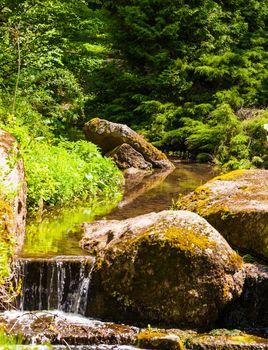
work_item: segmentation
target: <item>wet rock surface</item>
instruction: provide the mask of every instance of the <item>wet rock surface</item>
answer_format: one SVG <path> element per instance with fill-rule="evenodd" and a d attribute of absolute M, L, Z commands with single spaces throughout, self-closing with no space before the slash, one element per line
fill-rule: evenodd
<path fill-rule="evenodd" d="M 23 161 L 20 155 L 20 151 L 17 143 L 14 137 L 4 130 L 0 129 L 0 180 L 1 184 L 0 207 L 0 211 L 1 221 L 4 225 L 3 229 L 7 235 L 16 240 L 16 248 L 19 249 L 22 245 L 25 233 L 26 215 L 26 187 L 24 169 Z"/>
<path fill-rule="evenodd" d="M 56 312 L 42 311 L 44 312 L 27 312 L 23 313 L 13 312 L 5 313 L 0 317 L 0 321 L 5 327 L 8 334 L 23 334 L 24 339 L 30 343 L 34 339 L 37 344 L 43 344 L 48 342 L 52 344 L 73 345 L 94 345 L 98 344 L 117 345 L 130 345 L 135 344 L 138 328 L 117 324 L 103 322 L 96 320 L 83 318 L 78 316 Z"/>
<path fill-rule="evenodd" d="M 190 330 L 149 328 L 143 329 L 126 325 L 110 323 L 92 319 L 88 319 L 74 315 L 66 314 L 59 312 L 49 312 L 29 312 L 25 313 L 13 312 L 6 312 L 0 315 L 0 325 L 4 326 L 8 334 L 23 334 L 23 339 L 31 344 L 52 344 L 54 349 L 66 349 L 87 350 L 94 349 L 105 350 L 109 349 L 118 350 L 131 350 L 139 348 L 144 349 L 175 350 L 190 349 L 194 350 L 198 349 L 217 350 L 257 350 L 268 349 L 268 339 L 236 330 L 217 329 L 205 334 L 200 334 L 195 331 Z"/>
<path fill-rule="evenodd" d="M 231 246 L 242 251 L 257 255 L 268 260 L 268 170 L 237 170 L 225 175 L 217 177 L 204 185 L 196 189 L 194 192 L 179 200 L 177 205 L 178 209 L 194 211 L 203 217 L 224 236 Z"/>
<path fill-rule="evenodd" d="M 137 152 L 134 148 L 129 145 L 125 143 L 117 147 L 112 151 L 105 156 L 111 156 L 119 168 L 120 169 L 124 170 L 132 167 L 137 169 L 146 170 L 151 170 L 152 168 L 152 164 L 146 161 L 142 155 L 141 153 Z"/>
<path fill-rule="evenodd" d="M 141 154 L 147 162 L 151 163 L 154 168 L 158 168 L 167 169 L 174 168 L 174 166 L 167 158 L 165 154 L 164 154 L 144 139 L 142 136 L 138 134 L 126 125 L 122 124 L 113 123 L 103 119 L 95 118 L 85 124 L 84 128 L 85 134 L 88 140 L 94 143 L 99 146 L 102 150 L 104 154 L 112 151 L 119 146 L 126 144 L 130 145 L 133 149 Z"/>
<path fill-rule="evenodd" d="M 203 219 L 196 214 L 185 211 L 164 211 L 159 213 L 153 213 L 126 220 L 98 221 L 92 224 L 84 224 L 85 235 L 81 243 L 83 247 L 98 257 L 92 276 L 88 309 L 87 313 L 96 317 L 135 321 L 139 322 L 165 324 L 177 324 L 181 326 L 206 327 L 211 326 L 217 319 L 220 310 L 234 298 L 238 297 L 242 291 L 244 275 L 241 271 L 242 262 L 240 257 L 235 253 L 217 231 Z"/>
<path fill-rule="evenodd" d="M 190 341 L 189 348 L 193 350 L 253 350 L 261 350 L 268 349 L 268 343 L 267 339 L 264 339 L 259 337 L 246 334 L 240 334 L 236 335 L 231 336 L 225 335 L 220 336 L 206 335 L 197 336 Z"/>

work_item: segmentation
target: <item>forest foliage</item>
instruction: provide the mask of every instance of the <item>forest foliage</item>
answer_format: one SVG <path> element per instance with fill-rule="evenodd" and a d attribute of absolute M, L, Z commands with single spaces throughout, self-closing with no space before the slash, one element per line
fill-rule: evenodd
<path fill-rule="evenodd" d="M 1 33 L 0 50 L 0 126 L 13 134 L 21 145 L 25 164 L 28 189 L 27 201 L 28 209 L 34 211 L 41 209 L 46 205 L 68 204 L 77 199 L 119 200 L 121 193 L 122 175 L 111 160 L 102 157 L 96 146 L 84 140 L 80 128 L 85 121 L 84 103 L 90 97 L 84 93 L 82 85 L 83 77 L 90 72 L 95 63 L 88 57 L 91 48 L 98 50 L 98 32 L 103 25 L 98 19 L 100 15 L 93 9 L 89 9 L 84 1 L 27 1 L 2 1 L 0 8 L 0 29 Z M 91 36 L 97 37 L 93 41 L 87 39 Z"/>
<path fill-rule="evenodd" d="M 82 138 L 81 130 L 85 121 L 96 116 L 128 124 L 143 134 L 158 147 L 184 158 L 202 161 L 210 161 L 231 168 L 267 165 L 267 140 L 263 124 L 267 123 L 268 75 L 268 52 L 267 47 L 268 1 L 216 0 L 187 1 L 181 0 L 119 0 L 115 1 L 89 0 L 68 1 L 34 0 L 0 0 L 0 6 L 0 110 L 2 123 L 7 124 L 11 121 L 31 129 L 31 137 L 40 138 L 51 144 L 51 140 L 62 138 L 73 141 Z"/>

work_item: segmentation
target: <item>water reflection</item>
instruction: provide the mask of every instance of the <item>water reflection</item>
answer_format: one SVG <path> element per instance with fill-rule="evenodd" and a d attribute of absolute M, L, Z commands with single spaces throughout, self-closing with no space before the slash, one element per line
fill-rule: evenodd
<path fill-rule="evenodd" d="M 176 163 L 176 169 L 170 173 L 159 173 L 157 178 L 157 173 L 153 175 L 155 177 L 156 185 L 152 183 L 149 179 L 144 178 L 142 182 L 143 185 L 149 185 L 144 187 L 144 191 L 131 201 L 131 196 L 134 196 L 137 191 L 134 186 L 133 192 L 135 193 L 129 195 L 127 194 L 119 204 L 111 213 L 107 218 L 112 219 L 124 219 L 148 213 L 153 211 L 158 212 L 162 210 L 169 209 L 173 203 L 177 201 L 180 195 L 184 195 L 192 191 L 199 186 L 203 184 L 218 174 L 218 170 L 206 164 L 190 164 Z"/>
<path fill-rule="evenodd" d="M 35 218 L 29 219 L 26 228 L 26 237 L 23 251 L 18 255 L 21 257 L 49 257 L 57 255 L 88 255 L 79 246 L 79 241 L 81 238 L 79 227 L 81 223 L 85 221 L 92 222 L 96 216 L 103 216 L 111 211 L 115 207 L 116 203 L 112 202 L 78 203 L 76 202 L 73 206 L 69 206 L 64 208 L 56 208 L 48 212 L 42 216 L 42 220 Z"/>

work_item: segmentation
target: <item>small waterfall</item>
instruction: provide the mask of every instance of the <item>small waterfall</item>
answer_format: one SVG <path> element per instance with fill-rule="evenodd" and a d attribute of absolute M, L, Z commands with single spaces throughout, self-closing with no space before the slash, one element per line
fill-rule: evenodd
<path fill-rule="evenodd" d="M 22 311 L 45 310 L 58 310 L 70 313 L 75 313 L 85 315 L 86 311 L 91 274 L 94 264 L 94 258 L 88 257 L 65 256 L 46 259 L 39 259 L 21 258 L 17 259 L 17 269 L 18 277 L 21 281 L 22 288 L 21 294 L 18 298 L 16 307 Z"/>

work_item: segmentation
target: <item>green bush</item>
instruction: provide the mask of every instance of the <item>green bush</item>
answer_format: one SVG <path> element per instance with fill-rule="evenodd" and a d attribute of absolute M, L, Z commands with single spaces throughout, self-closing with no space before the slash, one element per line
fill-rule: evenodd
<path fill-rule="evenodd" d="M 62 205 L 78 199 L 85 199 L 90 200 L 98 198 L 101 200 L 119 200 L 121 196 L 121 189 L 123 181 L 123 177 L 113 161 L 109 158 L 102 157 L 97 147 L 93 144 L 84 140 L 74 141 L 68 141 L 62 138 L 57 139 L 47 130 L 44 136 L 38 136 L 38 130 L 33 129 L 30 137 L 30 127 L 23 121 L 24 126 L 19 118 L 6 117 L 6 124 L 2 123 L 1 127 L 13 134 L 21 146 L 24 160 L 28 190 L 27 197 L 27 207 L 29 211 L 34 211 L 47 205 Z"/>
<path fill-rule="evenodd" d="M 56 145 L 50 145 L 43 141 L 35 141 L 23 150 L 24 155 L 28 189 L 27 203 L 30 210 L 35 210 L 44 204 L 49 205 L 64 204 L 77 199 L 92 199 L 97 197 L 109 199 L 119 198 L 122 182 L 122 176 L 120 172 L 116 167 L 112 160 L 101 156 L 96 146 L 89 142 L 83 140 L 75 142 L 65 141 L 61 141 Z"/>

